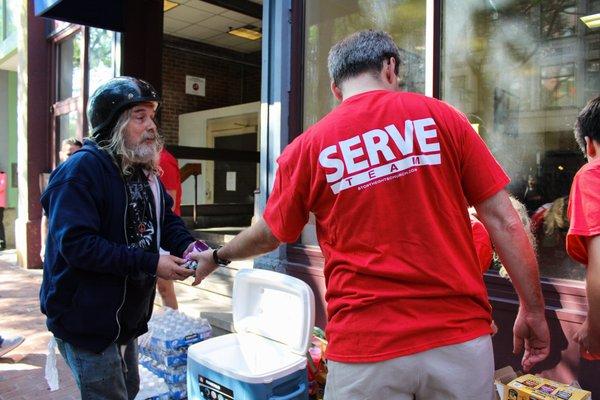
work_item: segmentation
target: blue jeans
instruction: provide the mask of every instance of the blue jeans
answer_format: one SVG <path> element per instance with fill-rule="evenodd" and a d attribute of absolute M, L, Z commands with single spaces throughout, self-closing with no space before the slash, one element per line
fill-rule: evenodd
<path fill-rule="evenodd" d="M 70 368 L 80 390 L 82 400 L 130 400 L 134 399 L 139 389 L 138 353 L 137 338 L 128 343 L 122 358 L 119 350 L 120 346 L 116 344 L 112 344 L 100 354 L 74 346 L 58 338 L 55 338 L 59 351 Z"/>

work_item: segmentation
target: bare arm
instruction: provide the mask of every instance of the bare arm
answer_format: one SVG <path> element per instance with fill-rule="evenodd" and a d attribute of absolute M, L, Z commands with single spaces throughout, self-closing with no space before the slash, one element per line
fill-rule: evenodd
<path fill-rule="evenodd" d="M 588 246 L 588 260 L 586 280 L 586 288 L 588 304 L 588 308 L 587 319 L 575 335 L 574 339 L 582 346 L 583 350 L 593 354 L 600 354 L 600 236 L 589 237 Z"/>
<path fill-rule="evenodd" d="M 525 371 L 529 370 L 532 366 L 546 358 L 549 353 L 550 338 L 544 311 L 544 302 L 541 290 L 537 260 L 522 223 L 516 211 L 513 207 L 506 192 L 502 190 L 476 206 L 478 216 L 486 227 L 495 246 L 496 251 L 509 274 L 519 297 L 520 303 L 519 312 L 513 329 L 514 337 L 514 353 L 520 353 L 524 345 L 525 351 L 522 362 Z"/>
<path fill-rule="evenodd" d="M 40 233 L 41 237 L 41 241 L 40 256 L 43 263 L 45 256 L 45 249 L 47 237 L 48 229 L 48 224 L 47 217 L 43 212 L 41 219 Z"/>
<path fill-rule="evenodd" d="M 254 257 L 271 251 L 277 248 L 280 244 L 279 240 L 275 237 L 270 229 L 262 218 L 254 224 L 243 231 L 218 251 L 219 258 L 229 260 L 240 260 Z M 198 267 L 196 271 L 196 278 L 193 285 L 197 285 L 207 276 L 217 268 L 212 255 L 213 250 L 208 250 L 201 253 L 194 254 L 193 257 L 198 263 Z"/>

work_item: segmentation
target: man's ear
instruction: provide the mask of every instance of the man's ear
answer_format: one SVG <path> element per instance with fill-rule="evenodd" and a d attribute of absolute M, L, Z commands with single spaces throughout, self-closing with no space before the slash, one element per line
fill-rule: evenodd
<path fill-rule="evenodd" d="M 597 155 L 598 148 L 597 150 L 598 143 L 587 136 L 584 137 L 586 144 L 586 156 L 591 159 L 595 158 Z"/>
<path fill-rule="evenodd" d="M 396 86 L 397 84 L 397 76 L 395 72 L 396 68 L 396 60 L 394 57 L 390 57 L 388 60 L 384 61 L 384 64 L 382 73 L 382 77 L 386 83 Z"/>
<path fill-rule="evenodd" d="M 335 82 L 332 81 L 330 85 L 330 88 L 332 93 L 337 100 L 341 102 L 343 99 L 343 95 L 342 91 L 339 86 L 336 85 Z"/>

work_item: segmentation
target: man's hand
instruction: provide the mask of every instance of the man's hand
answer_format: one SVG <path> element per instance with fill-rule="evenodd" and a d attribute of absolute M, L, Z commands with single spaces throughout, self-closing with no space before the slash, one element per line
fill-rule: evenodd
<path fill-rule="evenodd" d="M 194 252 L 190 254 L 191 258 L 195 260 L 198 264 L 195 273 L 195 279 L 191 286 L 196 286 L 198 284 L 218 267 L 214 262 L 212 254 L 214 250 L 210 249 L 202 252 Z"/>
<path fill-rule="evenodd" d="M 514 324 L 513 333 L 513 353 L 518 354 L 525 350 L 523 355 L 522 362 L 523 369 L 526 373 L 536 364 L 542 361 L 549 355 L 550 349 L 550 338 L 549 331 L 545 317 L 543 313 L 533 314 L 520 309 Z"/>
<path fill-rule="evenodd" d="M 179 266 L 186 261 L 185 260 L 171 255 L 161 255 L 158 262 L 156 273 L 158 277 L 168 280 L 183 280 L 193 275 L 195 272 Z"/>
<path fill-rule="evenodd" d="M 573 339 L 581 346 L 582 350 L 588 353 L 596 355 L 596 354 L 600 354 L 600 332 L 592 332 L 592 328 L 591 330 L 588 319 L 587 318 L 579 329 L 574 335 Z"/>

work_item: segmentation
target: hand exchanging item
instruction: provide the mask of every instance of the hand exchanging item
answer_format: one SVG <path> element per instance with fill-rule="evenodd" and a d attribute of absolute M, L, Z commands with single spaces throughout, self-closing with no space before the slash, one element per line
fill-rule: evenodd
<path fill-rule="evenodd" d="M 193 275 L 194 275 L 194 271 L 185 268 L 181 266 L 186 260 L 179 258 L 172 255 L 161 255 L 158 262 L 156 273 L 158 277 L 168 280 L 183 280 Z"/>
<path fill-rule="evenodd" d="M 213 272 L 218 266 L 214 261 L 213 256 L 213 249 L 210 249 L 200 252 L 195 251 L 187 256 L 198 263 L 195 270 L 195 279 L 191 286 L 196 286 L 205 278 Z"/>

